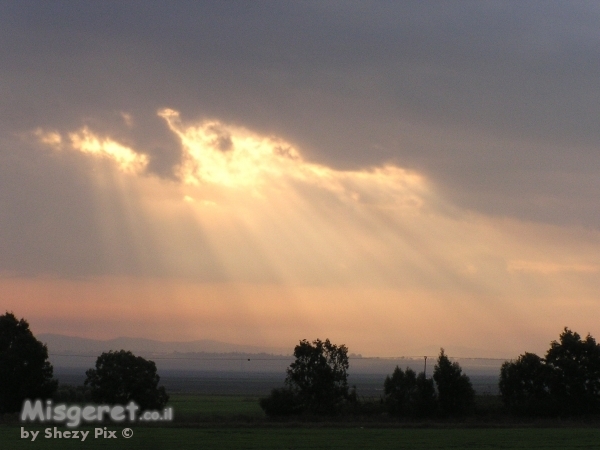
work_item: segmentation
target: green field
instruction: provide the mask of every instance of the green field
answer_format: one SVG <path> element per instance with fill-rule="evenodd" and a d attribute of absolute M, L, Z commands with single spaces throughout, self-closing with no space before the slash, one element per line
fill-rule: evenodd
<path fill-rule="evenodd" d="M 148 427 L 133 427 L 134 435 L 129 439 L 122 438 L 119 431 L 117 439 L 95 439 L 90 435 L 85 442 L 63 439 L 44 439 L 39 436 L 34 443 L 20 438 L 20 426 L 0 426 L 0 442 L 3 448 L 19 450 L 36 448 L 59 449 L 103 448 L 120 449 L 302 449 L 516 449 L 600 449 L 600 430 L 594 428 L 578 429 L 567 428 L 553 429 L 519 428 L 495 429 L 433 429 L 371 428 L 257 427 L 160 428 Z M 122 427 L 108 427 L 114 430 Z"/>
<path fill-rule="evenodd" d="M 185 394 L 175 394 L 170 396 L 169 406 L 173 407 L 176 422 L 191 422 L 226 419 L 233 420 L 237 418 L 250 419 L 263 419 L 266 417 L 259 405 L 259 399 L 254 397 L 205 395 Z"/>
<path fill-rule="evenodd" d="M 91 431 L 84 443 L 73 439 L 44 438 L 44 430 L 49 427 L 53 431 L 54 423 L 49 425 L 12 423 L 0 425 L 0 449 L 89 449 L 99 448 L 124 449 L 372 449 L 600 449 L 600 429 L 593 427 L 559 427 L 560 423 L 546 423 L 544 427 L 515 427 L 498 428 L 486 423 L 486 428 L 467 427 L 459 423 L 404 423 L 388 419 L 380 422 L 363 422 L 359 419 L 349 422 L 342 419 L 328 422 L 274 422 L 267 419 L 258 404 L 258 399 L 254 397 L 177 394 L 171 396 L 170 405 L 174 408 L 175 418 L 173 423 L 157 426 L 130 424 L 134 434 L 129 440 L 122 437 L 121 431 L 126 425 L 102 424 L 110 430 L 116 431 L 117 439 L 94 438 L 94 427 L 78 428 Z M 35 430 L 40 432 L 34 442 L 21 438 L 21 425 L 28 431 Z M 63 426 L 59 426 L 58 431 L 68 430 Z"/>

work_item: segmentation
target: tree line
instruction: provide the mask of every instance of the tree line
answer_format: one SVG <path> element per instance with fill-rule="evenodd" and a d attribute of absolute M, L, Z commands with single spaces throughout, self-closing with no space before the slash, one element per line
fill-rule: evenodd
<path fill-rule="evenodd" d="M 500 370 L 499 383 L 500 396 L 507 413 L 523 416 L 574 416 L 600 413 L 600 346 L 589 333 L 585 338 L 565 327 L 558 341 L 552 341 L 544 358 L 532 353 L 525 353 L 513 360 L 504 362 Z M 289 366 L 283 388 L 273 389 L 268 397 L 261 399 L 260 404 L 266 414 L 273 417 L 303 414 L 320 415 L 356 410 L 366 412 L 369 408 L 361 408 L 356 389 L 350 390 L 348 384 L 348 350 L 345 345 L 337 346 L 327 340 L 323 342 L 318 339 L 312 342 L 302 341 L 294 349 L 295 362 Z M 418 374 L 408 367 L 403 371 L 399 366 L 383 380 L 384 393 L 379 403 L 388 414 L 408 418 L 459 417 L 473 412 L 475 405 L 475 393 L 470 380 L 457 362 L 452 362 L 441 348 L 431 379 L 422 372 Z"/>
<path fill-rule="evenodd" d="M 261 399 L 260 404 L 265 413 L 272 417 L 303 414 L 320 415 L 329 415 L 352 410 L 360 409 L 360 401 L 355 388 L 350 389 L 347 381 L 349 364 L 347 347 L 343 345 L 337 346 L 328 340 L 322 341 L 318 339 L 312 342 L 302 340 L 294 349 L 295 360 L 288 369 L 284 387 L 273 390 L 268 397 Z M 450 361 L 442 348 L 433 372 L 433 379 L 428 379 L 423 372 L 416 374 L 410 367 L 403 370 L 397 366 L 392 374 L 384 379 L 384 396 L 381 400 L 390 415 L 423 418 L 438 415 L 444 416 L 463 415 L 471 411 L 474 405 L 475 392 L 469 379 L 462 371 L 458 363 Z"/>
<path fill-rule="evenodd" d="M 524 353 L 515 360 L 505 362 L 501 368 L 499 385 L 502 399 L 507 409 L 516 414 L 544 416 L 594 414 L 600 413 L 600 346 L 589 333 L 585 338 L 565 327 L 558 341 L 552 341 L 544 358 L 532 353 Z"/>
<path fill-rule="evenodd" d="M 600 413 L 600 346 L 589 333 L 585 338 L 565 327 L 557 341 L 552 341 L 544 357 L 528 352 L 502 364 L 499 376 L 500 396 L 507 412 L 516 415 L 541 416 L 570 416 Z M 348 385 L 348 347 L 317 339 L 311 342 L 302 339 L 294 350 L 294 360 L 287 370 L 284 386 L 273 390 L 270 395 L 260 400 L 260 405 L 268 416 L 329 415 L 352 411 L 368 412 L 369 408 L 360 398 L 356 390 Z M 403 369 L 397 366 L 383 381 L 383 395 L 378 403 L 389 415 L 408 418 L 421 418 L 465 416 L 474 411 L 475 393 L 470 380 L 457 362 L 452 362 L 442 348 L 434 366 L 432 379 L 409 368 Z M 0 414 L 19 412 L 25 399 L 56 399 L 58 383 L 53 377 L 53 368 L 48 359 L 48 348 L 33 336 L 28 323 L 8 312 L 0 317 Z M 97 358 L 95 366 L 87 371 L 84 385 L 89 396 L 75 389 L 71 394 L 97 403 L 124 404 L 134 400 L 143 410 L 164 408 L 169 398 L 164 387 L 158 385 L 160 380 L 154 363 L 124 350 L 104 352 Z"/>
<path fill-rule="evenodd" d="M 23 319 L 18 320 L 11 312 L 0 316 L 0 414 L 19 412 L 25 400 L 57 398 L 58 381 L 53 378 L 53 368 L 48 359 L 48 348 L 34 337 L 27 322 Z M 101 404 L 125 404 L 132 400 L 143 410 L 158 410 L 164 408 L 169 398 L 164 387 L 158 385 L 160 378 L 157 372 L 155 363 L 136 356 L 127 350 L 104 352 L 96 360 L 95 367 L 87 370 L 84 385 L 89 388 L 89 396 L 82 394 L 80 390 L 74 389 L 70 393 L 78 396 L 80 400 L 89 400 Z M 77 398 L 65 398 L 59 395 L 59 400 L 77 400 Z"/>

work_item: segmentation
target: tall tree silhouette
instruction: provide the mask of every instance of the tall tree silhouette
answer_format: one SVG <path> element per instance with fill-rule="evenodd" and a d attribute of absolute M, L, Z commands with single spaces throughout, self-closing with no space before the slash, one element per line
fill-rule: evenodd
<path fill-rule="evenodd" d="M 43 399 L 51 397 L 57 387 L 57 381 L 53 379 L 53 368 L 48 359 L 48 347 L 36 339 L 32 333 L 27 322 L 23 319 L 18 320 L 12 313 L 7 312 L 0 317 L 0 413 L 19 412 L 25 399 Z"/>
<path fill-rule="evenodd" d="M 436 383 L 438 394 L 438 399 L 441 412 L 446 415 L 460 415 L 468 412 L 474 407 L 474 391 L 471 383 L 469 377 L 462 373 L 462 369 L 458 363 L 450 361 L 442 348 L 434 369 L 433 378 Z"/>
<path fill-rule="evenodd" d="M 303 339 L 294 349 L 295 360 L 287 370 L 287 376 L 285 382 L 286 387 L 281 389 L 274 389 L 270 396 L 261 400 L 261 406 L 268 415 L 280 415 L 303 412 L 308 412 L 318 414 L 330 414 L 336 412 L 344 401 L 349 399 L 349 390 L 347 382 L 347 370 L 349 366 L 346 346 L 332 344 L 327 338 L 324 342 L 318 339 L 312 342 Z"/>

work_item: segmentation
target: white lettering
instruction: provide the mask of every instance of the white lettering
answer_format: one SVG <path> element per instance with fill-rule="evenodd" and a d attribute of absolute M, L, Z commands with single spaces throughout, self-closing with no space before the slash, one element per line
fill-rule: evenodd
<path fill-rule="evenodd" d="M 53 420 L 59 422 L 63 422 L 66 418 L 66 404 L 62 404 L 57 406 L 54 408 L 54 413 Z"/>
<path fill-rule="evenodd" d="M 83 408 L 82 415 L 84 420 L 88 421 L 92 421 L 96 420 L 96 408 L 92 406 L 87 406 Z"/>
<path fill-rule="evenodd" d="M 127 419 L 131 422 L 138 420 L 154 421 L 167 420 L 172 420 L 173 412 L 171 407 L 164 409 L 162 416 L 160 411 L 149 411 L 139 412 L 139 406 L 131 400 L 126 406 L 120 405 L 89 405 L 85 406 L 62 404 L 53 405 L 51 401 L 46 401 L 44 405 L 43 400 L 25 400 L 20 416 L 22 422 L 32 421 L 64 423 L 67 427 L 72 428 L 80 426 L 82 420 L 86 422 L 102 422 L 106 419 L 115 422 L 122 422 Z M 40 431 L 33 432 L 21 427 L 22 439 L 36 438 Z M 55 427 L 53 432 L 49 427 L 44 433 L 54 433 L 58 439 L 66 435 Z M 68 431 L 67 437 L 76 438 L 80 437 L 79 432 Z"/>
<path fill-rule="evenodd" d="M 28 439 L 30 434 L 31 434 L 31 439 L 32 443 L 36 438 L 39 433 L 39 429 L 38 431 L 31 431 L 29 432 L 24 429 L 24 427 L 21 427 L 21 439 Z"/>
<path fill-rule="evenodd" d="M 26 400 L 23 407 L 21 415 L 21 421 L 27 421 L 25 420 L 35 421 L 37 417 L 41 422 L 44 422 L 44 417 L 42 403 L 40 400 L 37 400 L 32 409 L 31 400 Z"/>
<path fill-rule="evenodd" d="M 110 409 L 110 407 L 106 405 L 100 405 L 99 407 L 98 405 L 97 411 L 98 415 L 97 416 L 98 421 L 102 422 L 103 421 L 103 417 L 102 417 L 104 413 L 109 413 Z"/>
<path fill-rule="evenodd" d="M 127 409 L 129 412 L 129 421 L 133 422 L 134 421 L 136 420 L 136 416 L 135 413 L 139 408 L 133 401 L 129 401 L 131 402 L 124 408 Z"/>
<path fill-rule="evenodd" d="M 67 416 L 68 420 L 66 425 L 69 427 L 76 427 L 80 424 L 81 420 L 81 408 L 78 406 L 72 406 L 68 408 L 67 412 Z"/>
<path fill-rule="evenodd" d="M 124 409 L 122 406 L 118 405 L 113 407 L 110 413 L 111 419 L 118 422 L 125 420 Z"/>

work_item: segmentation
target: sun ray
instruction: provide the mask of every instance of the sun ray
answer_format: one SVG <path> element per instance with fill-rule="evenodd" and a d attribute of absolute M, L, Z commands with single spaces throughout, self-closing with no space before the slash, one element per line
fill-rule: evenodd
<path fill-rule="evenodd" d="M 419 328 L 426 336 L 460 340 L 462 346 L 487 327 L 491 346 L 507 332 L 501 318 L 511 316 L 511 329 L 523 335 L 530 321 L 541 314 L 538 335 L 559 319 L 552 307 L 565 303 L 570 295 L 585 300 L 587 314 L 568 313 L 582 324 L 599 306 L 592 300 L 598 287 L 600 233 L 487 217 L 450 204 L 425 175 L 393 164 L 344 171 L 306 160 L 297 146 L 279 137 L 266 136 L 215 119 L 186 123 L 175 110 L 163 110 L 158 113 L 181 142 L 183 154 L 171 180 L 150 173 L 148 155 L 85 127 L 73 132 L 35 130 L 36 141 L 63 154 L 67 149 L 89 157 L 93 171 L 85 172 L 96 191 L 96 212 L 106 247 L 102 257 L 108 266 L 98 283 L 118 283 L 109 302 L 133 323 L 158 323 L 185 322 L 185 335 L 201 338 L 192 331 L 194 320 L 215 337 L 271 342 L 279 336 L 294 336 L 329 331 L 349 342 L 368 342 L 371 349 L 398 348 Z M 402 328 L 396 340 L 386 346 L 396 326 Z M 143 320 L 133 318 L 132 310 L 144 308 Z M 357 331 L 361 323 L 367 323 L 368 332 Z M 122 284 L 117 275 L 132 277 Z M 133 286 L 128 301 L 126 285 Z"/>

